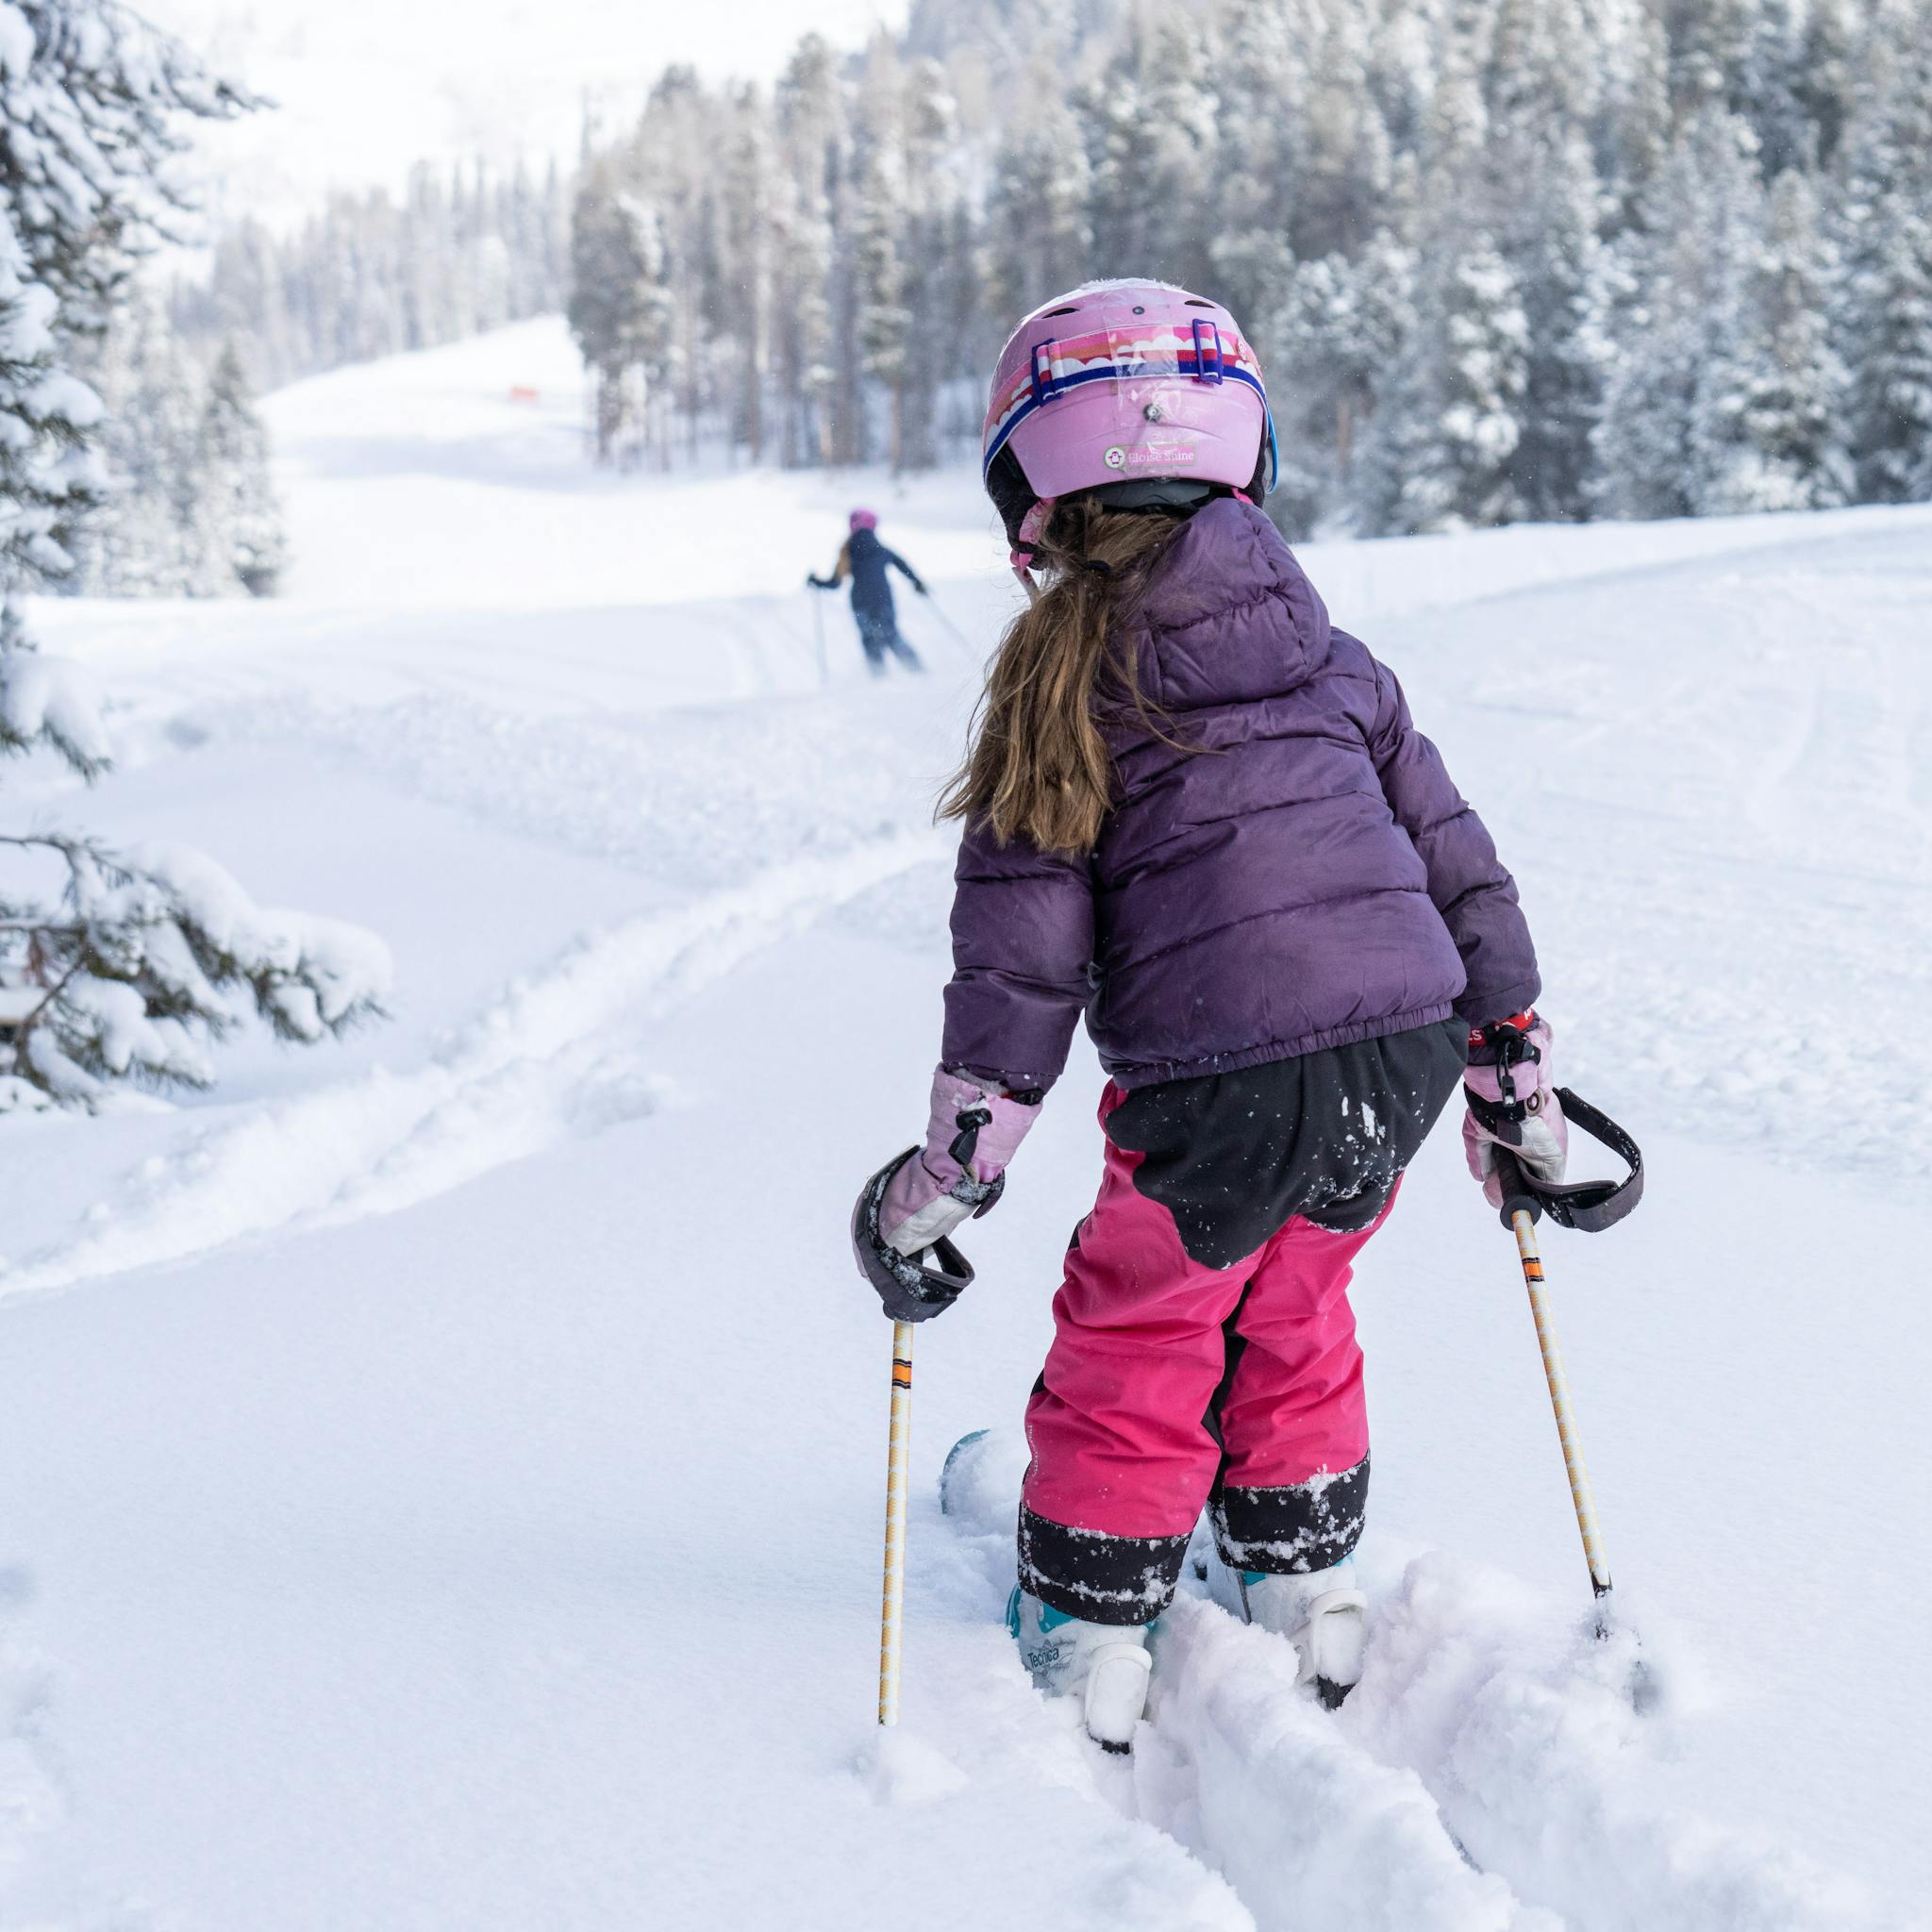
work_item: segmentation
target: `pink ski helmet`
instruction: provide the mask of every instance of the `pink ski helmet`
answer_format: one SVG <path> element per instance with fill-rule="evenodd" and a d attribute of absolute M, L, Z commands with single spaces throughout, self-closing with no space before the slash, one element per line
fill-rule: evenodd
<path fill-rule="evenodd" d="M 849 521 L 850 531 L 855 533 L 862 529 L 869 530 L 875 529 L 878 523 L 877 513 L 868 508 L 858 508 L 851 511 Z"/>
<path fill-rule="evenodd" d="M 1035 309 L 1013 332 L 996 364 L 983 433 L 983 481 L 1007 526 L 1014 568 L 1024 577 L 1032 544 L 1057 500 L 1078 491 L 1132 486 L 1135 501 L 1184 500 L 1218 486 L 1256 502 L 1274 485 L 1277 458 L 1274 427 L 1257 359 L 1225 308 L 1171 284 L 1139 279 L 1090 282 Z M 1140 486 L 1181 485 L 1170 492 Z"/>

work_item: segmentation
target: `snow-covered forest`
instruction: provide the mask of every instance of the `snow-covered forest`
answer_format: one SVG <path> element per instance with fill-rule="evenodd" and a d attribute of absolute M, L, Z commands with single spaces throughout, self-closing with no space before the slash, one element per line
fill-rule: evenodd
<path fill-rule="evenodd" d="M 77 523 L 68 544 L 74 561 L 55 588 L 74 595 L 199 597 L 275 594 L 286 554 L 281 512 L 271 473 L 271 448 L 235 339 L 215 346 L 210 363 L 204 346 L 184 340 L 149 298 L 126 303 L 101 336 L 75 343 L 75 366 L 104 406 L 95 445 L 103 465 L 102 496 Z"/>
<path fill-rule="evenodd" d="M 264 389 L 342 364 L 454 341 L 563 307 L 567 285 L 572 180 L 554 158 L 542 168 L 518 168 L 496 179 L 477 164 L 448 171 L 425 162 L 413 169 L 399 200 L 383 188 L 330 190 L 318 212 L 288 234 L 251 218 L 224 225 L 212 237 L 206 269 L 174 278 L 167 312 L 175 336 L 208 355 L 237 343 L 251 379 Z"/>
<path fill-rule="evenodd" d="M 575 210 L 571 316 L 597 385 L 605 454 L 669 464 L 709 433 L 758 461 L 919 469 L 962 456 L 977 427 L 980 385 L 1005 326 L 1039 300 L 1095 274 L 1148 273 L 1209 290 L 1234 308 L 1259 344 L 1282 435 L 1283 479 L 1271 507 L 1284 525 L 1386 533 L 1594 516 L 1653 518 L 1932 496 L 1932 8 L 1916 0 L 1217 0 L 1198 8 L 1051 8 L 1023 0 L 928 5 L 854 58 L 808 36 L 774 91 L 705 85 L 688 69 L 664 74 L 636 127 L 590 161 Z"/>
<path fill-rule="evenodd" d="M 286 235 L 252 218 L 215 226 L 198 266 L 172 275 L 164 298 L 150 290 L 115 308 L 100 330 L 75 343 L 75 367 L 106 406 L 97 445 L 103 467 L 100 498 L 75 525 L 60 589 L 73 595 L 273 595 L 281 578 L 286 543 L 256 393 L 322 369 L 457 341 L 562 308 L 567 266 L 570 183 L 554 161 L 539 175 L 521 169 L 495 182 L 478 169 L 415 168 L 399 203 L 383 189 L 330 191 L 320 212 Z"/>

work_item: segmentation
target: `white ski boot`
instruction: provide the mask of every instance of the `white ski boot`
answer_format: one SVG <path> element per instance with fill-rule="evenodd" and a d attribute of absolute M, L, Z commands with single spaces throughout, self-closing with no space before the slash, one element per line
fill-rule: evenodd
<path fill-rule="evenodd" d="M 1152 1665 L 1145 1625 L 1103 1624 L 1085 1621 L 1056 1610 L 1016 1585 L 1008 1603 L 1008 1624 L 1037 1687 L 1050 1694 L 1080 1696 L 1087 1733 L 1108 1753 L 1130 1752 L 1134 1728 L 1144 1713 Z"/>
<path fill-rule="evenodd" d="M 1299 1657 L 1298 1682 L 1313 1684 L 1324 1707 L 1337 1708 L 1362 1676 L 1367 1599 L 1356 1586 L 1352 1557 L 1324 1571 L 1297 1574 L 1280 1574 L 1244 1571 L 1237 1572 L 1242 1601 L 1251 1623 L 1291 1641 Z"/>

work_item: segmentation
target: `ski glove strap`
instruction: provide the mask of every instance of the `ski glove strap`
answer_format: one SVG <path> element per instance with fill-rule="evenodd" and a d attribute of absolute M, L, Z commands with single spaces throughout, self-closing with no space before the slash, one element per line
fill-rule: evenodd
<path fill-rule="evenodd" d="M 949 1238 L 965 1220 L 989 1212 L 1004 1191 L 1006 1166 L 1039 1113 L 1040 1093 L 1009 1094 L 999 1084 L 941 1068 L 934 1074 L 925 1142 L 908 1151 L 869 1180 L 855 1212 L 852 1240 L 858 1265 L 894 1320 L 923 1320 L 950 1307 L 973 1274 Z"/>
<path fill-rule="evenodd" d="M 885 1240 L 880 1231 L 881 1207 L 896 1175 L 909 1162 L 916 1162 L 920 1150 L 913 1146 L 886 1165 L 868 1180 L 855 1207 L 851 1230 L 854 1254 L 860 1273 L 879 1296 L 885 1312 L 891 1321 L 921 1322 L 946 1310 L 974 1277 L 972 1266 L 947 1238 L 940 1234 L 924 1250 L 908 1257 Z"/>
<path fill-rule="evenodd" d="M 1566 1177 L 1568 1131 L 1560 1100 L 1552 1083 L 1552 1033 L 1547 1024 L 1531 1012 L 1492 1024 L 1472 1037 L 1470 1062 L 1463 1076 L 1468 1108 L 1463 1124 L 1465 1153 L 1472 1174 L 1482 1184 L 1487 1200 L 1500 1210 L 1504 1207 L 1505 1190 L 1499 1155 L 1507 1152 L 1527 1175 L 1545 1188 L 1561 1184 Z"/>
<path fill-rule="evenodd" d="M 1641 1152 L 1629 1134 L 1610 1118 L 1566 1088 L 1555 1091 L 1565 1119 L 1619 1156 L 1630 1169 L 1622 1182 L 1543 1183 L 1519 1166 L 1510 1179 L 1519 1182 L 1527 1201 L 1513 1196 L 1502 1206 L 1504 1225 L 1509 1225 L 1515 1207 L 1524 1206 L 1535 1220 L 1545 1210 L 1557 1224 L 1584 1232 L 1599 1232 L 1624 1219 L 1642 1198 L 1644 1172 Z M 1472 1094 L 1468 1099 L 1473 1114 L 1478 1108 L 1477 1097 Z"/>

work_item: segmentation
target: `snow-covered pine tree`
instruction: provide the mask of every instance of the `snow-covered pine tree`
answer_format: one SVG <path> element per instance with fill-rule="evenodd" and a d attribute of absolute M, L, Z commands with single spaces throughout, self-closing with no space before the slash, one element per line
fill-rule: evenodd
<path fill-rule="evenodd" d="M 1857 499 L 1900 502 L 1924 493 L 1932 472 L 1932 7 L 1880 8 L 1863 48 L 1855 112 L 1843 137 L 1844 169 L 1837 226 L 1843 266 L 1836 312 L 1835 342 L 1852 375 L 1846 405 Z"/>
<path fill-rule="evenodd" d="M 756 463 L 764 456 L 766 434 L 765 408 L 772 319 L 773 254 L 771 212 L 775 196 L 774 164 L 770 125 L 758 91 L 746 88 L 732 105 L 729 144 L 724 158 L 722 188 L 733 298 L 729 314 L 734 343 L 735 392 L 730 399 L 732 441 Z"/>
<path fill-rule="evenodd" d="M 1206 280 L 1210 269 L 1208 250 L 1219 222 L 1204 218 L 1212 201 L 1216 130 L 1214 102 L 1208 79 L 1211 59 L 1201 24 L 1191 13 L 1150 10 L 1133 13 L 1114 59 L 1077 97 L 1089 131 L 1091 227 L 1095 258 L 1104 273 L 1142 273 L 1190 286 Z"/>
<path fill-rule="evenodd" d="M 1006 124 L 994 160 L 988 212 L 986 249 L 998 308 L 1008 315 L 1022 315 L 1057 291 L 1075 285 L 1095 274 L 1088 207 L 1091 178 L 1081 122 L 1067 99 L 1062 77 L 1050 59 L 1041 56 L 1029 66 L 1021 84 L 1023 102 Z"/>
<path fill-rule="evenodd" d="M 1392 144 L 1373 78 L 1374 33 L 1371 8 L 1324 0 L 1324 4 L 1299 6 L 1291 24 L 1313 49 L 1307 66 L 1322 81 L 1309 99 L 1307 128 L 1299 158 L 1301 172 L 1291 215 L 1290 242 L 1297 259 L 1315 259 L 1334 253 L 1356 258 L 1377 231 L 1391 225 Z M 1414 37 L 1425 38 L 1440 6 L 1414 8 L 1403 25 Z"/>
<path fill-rule="evenodd" d="M 0 501 L 8 509 L 0 549 L 0 754 L 51 748 L 85 776 L 105 769 L 109 750 L 91 678 L 31 647 L 14 601 L 21 591 L 66 571 L 65 528 L 98 491 L 98 468 L 86 443 L 99 426 L 99 400 L 66 366 L 73 337 L 103 328 L 128 279 L 130 258 L 169 206 L 163 167 L 177 144 L 176 117 L 221 113 L 239 100 L 177 44 L 107 0 L 0 0 Z M 0 833 L 0 1106 L 95 1103 L 117 1078 L 203 1085 L 211 1075 L 205 1046 L 251 1007 L 287 1040 L 321 1040 L 374 1010 L 389 974 L 385 950 L 370 934 L 297 915 L 263 913 L 212 860 L 159 846 L 119 854 L 78 835 L 38 829 Z"/>
<path fill-rule="evenodd" d="M 1699 109 L 1684 125 L 1643 206 L 1641 224 L 1621 248 L 1624 296 L 1611 322 L 1613 350 L 1596 439 L 1596 501 L 1603 513 L 1635 519 L 1691 515 L 1729 487 L 1724 478 L 1740 441 L 1742 400 L 1759 365 L 1751 307 L 1764 233 L 1764 200 L 1751 127 L 1714 103 Z"/>
<path fill-rule="evenodd" d="M 568 310 L 570 327 L 594 380 L 594 427 L 598 460 L 616 460 L 624 434 L 648 399 L 648 387 L 662 372 L 673 298 L 665 278 L 664 249 L 658 214 L 628 191 L 615 163 L 607 158 L 592 164 L 580 182 L 573 222 L 573 289 Z M 642 402 L 632 393 L 639 377 L 648 386 Z"/>
<path fill-rule="evenodd" d="M 1605 239 L 1608 241 L 1638 225 L 1641 205 L 1667 157 L 1672 136 L 1669 47 L 1661 12 L 1648 6 L 1638 12 L 1626 38 L 1612 42 L 1601 58 L 1603 73 L 1595 126 L 1591 130 L 1607 203 Z"/>
<path fill-rule="evenodd" d="M 86 595 L 149 597 L 208 596 L 225 589 L 208 543 L 210 494 L 200 434 L 206 397 L 205 379 L 151 302 L 132 300 L 97 344 L 80 344 L 77 367 L 104 402 L 104 418 L 94 446 L 105 467 L 101 499 L 79 523 L 71 545 L 77 566 L 56 580 L 59 588 Z"/>
<path fill-rule="evenodd" d="M 1737 111 L 1743 100 L 1752 54 L 1757 0 L 1663 0 L 1661 10 L 1668 43 L 1672 99 L 1681 115 L 1703 114 L 1715 106 Z"/>
<path fill-rule="evenodd" d="M 1590 123 L 1588 38 L 1582 14 L 1572 0 L 1500 0 L 1491 39 L 1488 62 L 1489 134 L 1483 158 L 1483 196 L 1500 252 L 1517 281 L 1525 330 L 1521 433 L 1510 468 L 1524 516 L 1533 520 L 1576 520 L 1588 515 L 1592 435 L 1601 400 L 1605 290 L 1598 230 L 1604 199 L 1585 130 Z"/>
<path fill-rule="evenodd" d="M 1842 439 L 1844 371 L 1827 341 L 1826 299 L 1835 270 L 1828 244 L 1821 234 L 1816 196 L 1807 177 L 1790 168 L 1775 180 L 1764 209 L 1762 241 L 1746 275 L 1736 345 L 1700 390 L 1691 417 L 1693 507 L 1701 514 L 1821 508 L 1846 502 L 1852 475 Z"/>
<path fill-rule="evenodd" d="M 1262 310 L 1259 325 L 1280 441 L 1280 482 L 1268 508 L 1292 538 L 1311 534 L 1325 510 L 1336 504 L 1386 503 L 1398 486 L 1393 475 L 1357 476 L 1357 450 L 1367 439 L 1373 467 L 1379 444 L 1371 427 L 1388 371 L 1395 369 L 1419 328 L 1414 305 L 1416 265 L 1412 249 L 1385 230 L 1354 260 L 1339 254 L 1291 268 L 1277 306 Z M 1392 463 L 1396 438 L 1391 435 L 1385 445 Z"/>
<path fill-rule="evenodd" d="M 1806 163 L 1816 142 L 1802 96 L 1804 42 L 1790 0 L 1753 0 L 1751 25 L 1743 80 L 1743 97 L 1738 106 L 1757 135 L 1759 161 L 1767 179 Z"/>
<path fill-rule="evenodd" d="M 625 189 L 640 206 L 652 209 L 662 265 L 655 282 L 670 295 L 663 312 L 668 330 L 657 378 L 683 423 L 685 447 L 695 453 L 708 413 L 721 407 L 726 358 L 710 353 L 714 341 L 731 335 L 733 292 L 726 275 L 723 215 L 716 189 L 715 151 L 723 144 L 723 102 L 706 90 L 694 69 L 680 66 L 668 69 L 652 89 L 642 117 L 623 158 Z M 668 460 L 669 417 L 659 426 Z"/>
<path fill-rule="evenodd" d="M 48 1104 L 96 1107 L 119 1080 L 157 1087 L 206 1087 L 214 1079 L 208 1045 L 226 1035 L 250 1007 L 285 1041 L 308 1044 L 332 1036 L 374 1012 L 391 973 L 386 949 L 371 934 L 341 923 L 258 908 L 225 870 L 196 851 L 155 844 L 116 851 L 93 841 L 55 833 L 0 835 L 0 848 L 12 859 L 0 875 L 0 1112 Z"/>
<path fill-rule="evenodd" d="M 1408 382 L 1397 384 L 1399 482 L 1384 528 L 1407 533 L 1465 528 L 1519 521 L 1525 509 L 1514 475 L 1527 391 L 1528 328 L 1519 279 L 1488 233 L 1478 230 L 1436 252 L 1424 270 L 1424 305 L 1432 325 L 1413 345 Z"/>
<path fill-rule="evenodd" d="M 938 394 L 941 379 L 957 366 L 958 345 L 970 326 L 972 314 L 945 298 L 958 290 L 943 267 L 951 215 L 958 198 L 947 186 L 942 163 L 957 128 L 958 108 L 941 66 L 930 58 L 914 61 L 908 72 L 904 99 L 905 184 L 904 300 L 909 320 L 904 375 L 894 393 L 893 447 L 895 468 L 906 470 L 930 469 L 938 460 Z"/>
<path fill-rule="evenodd" d="M 1803 162 L 1829 168 L 1837 158 L 1852 93 L 1851 62 L 1856 35 L 1853 0 L 1809 0 L 1801 30 L 1794 90 L 1806 121 L 1807 150 Z"/>
<path fill-rule="evenodd" d="M 774 310 L 777 359 L 783 411 L 781 459 L 789 466 L 829 463 L 832 452 L 832 425 L 829 405 L 833 387 L 831 285 L 836 246 L 833 189 L 841 172 L 844 139 L 842 105 L 829 45 L 819 36 L 809 34 L 799 45 L 780 82 L 776 98 L 782 167 L 774 225 L 778 235 L 777 294 Z"/>
<path fill-rule="evenodd" d="M 208 377 L 198 434 L 199 470 L 203 488 L 202 515 L 208 534 L 205 549 L 221 594 L 236 584 L 251 597 L 274 595 L 286 562 L 286 540 L 270 466 L 268 433 L 257 413 L 238 346 L 231 341 L 224 346 Z"/>
<path fill-rule="evenodd" d="M 1307 171 L 1307 107 L 1313 82 L 1307 64 L 1308 46 L 1291 8 L 1276 0 L 1235 0 L 1223 29 L 1245 58 L 1215 75 L 1214 194 L 1219 215 L 1209 244 L 1212 284 L 1221 299 L 1261 338 L 1268 318 L 1283 316 L 1291 305 L 1296 264 L 1291 240 L 1297 190 Z"/>
<path fill-rule="evenodd" d="M 1487 223 L 1485 159 L 1491 123 L 1478 80 L 1477 42 L 1472 34 L 1452 43 L 1431 107 L 1424 168 L 1426 187 L 1420 213 L 1417 319 L 1376 409 L 1372 448 L 1357 485 L 1364 526 L 1378 533 L 1449 529 L 1519 520 L 1525 507 L 1514 475 L 1527 391 L 1530 342 L 1522 283 Z"/>
<path fill-rule="evenodd" d="M 864 374 L 884 388 L 891 410 L 888 458 L 895 473 L 902 465 L 906 389 L 914 349 L 911 339 L 914 318 L 908 303 L 907 147 L 903 129 L 904 75 L 883 41 L 873 48 L 857 131 L 860 155 L 853 259 L 854 336 Z M 862 440 L 857 453 L 862 460 L 868 446 Z"/>

